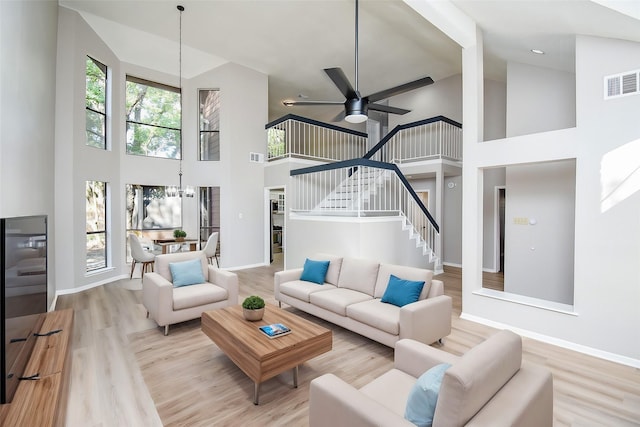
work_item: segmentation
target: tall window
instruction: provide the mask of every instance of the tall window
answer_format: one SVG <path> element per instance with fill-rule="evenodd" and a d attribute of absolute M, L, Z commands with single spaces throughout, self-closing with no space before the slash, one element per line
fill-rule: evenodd
<path fill-rule="evenodd" d="M 126 218 L 128 231 L 139 231 L 153 229 L 171 229 L 182 227 L 181 214 L 181 199 L 174 197 L 166 197 L 166 188 L 163 186 L 148 186 L 142 185 L 126 184 Z"/>
<path fill-rule="evenodd" d="M 86 181 L 86 270 L 87 272 L 107 267 L 107 241 L 106 237 L 107 187 L 107 183 L 96 181 Z"/>
<path fill-rule="evenodd" d="M 200 135 L 199 142 L 199 160 L 204 161 L 220 161 L 220 155 L 220 90 L 199 90 L 199 97 Z"/>
<path fill-rule="evenodd" d="M 126 140 L 127 154 L 174 159 L 180 159 L 181 104 L 180 100 L 181 96 L 180 89 L 130 76 L 126 77 L 126 101 L 127 133 Z"/>
<path fill-rule="evenodd" d="M 107 67 L 103 64 L 88 56 L 86 62 L 86 145 L 102 149 L 106 149 L 106 107 L 107 77 Z"/>
<path fill-rule="evenodd" d="M 220 231 L 220 187 L 200 187 L 199 192 L 200 190 L 200 240 L 206 242 L 211 233 Z"/>

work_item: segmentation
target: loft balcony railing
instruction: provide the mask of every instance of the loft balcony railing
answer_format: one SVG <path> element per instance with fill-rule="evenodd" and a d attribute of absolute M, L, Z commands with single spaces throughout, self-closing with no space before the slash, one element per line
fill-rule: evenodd
<path fill-rule="evenodd" d="M 442 116 L 438 116 L 431 118 L 406 124 L 398 125 L 363 157 L 375 160 L 398 164 L 437 159 L 446 159 L 454 161 L 462 161 L 462 124 Z"/>
<path fill-rule="evenodd" d="M 439 251 L 437 247 L 439 229 L 438 225 L 399 169 L 396 165 L 362 158 L 293 170 L 289 173 L 293 179 L 293 194 L 291 212 L 297 214 L 361 217 L 382 216 L 402 216 L 407 224 L 413 228 L 413 233 L 419 235 L 420 241 L 425 243 L 425 248 L 433 258 Z"/>
<path fill-rule="evenodd" d="M 328 162 L 341 161 L 361 157 L 367 152 L 367 134 L 349 129 L 290 114 L 285 116 L 266 125 L 267 141 L 267 160 L 272 161 L 284 158 L 300 158 Z"/>
<path fill-rule="evenodd" d="M 361 157 L 390 163 L 401 164 L 419 161 L 438 159 L 446 159 L 454 161 L 462 161 L 462 125 L 444 116 L 438 116 L 423 120 L 397 126 L 367 153 L 366 149 L 368 134 L 294 115 L 288 115 L 266 125 L 268 161 L 291 157 L 308 159 L 326 162 L 342 161 Z"/>

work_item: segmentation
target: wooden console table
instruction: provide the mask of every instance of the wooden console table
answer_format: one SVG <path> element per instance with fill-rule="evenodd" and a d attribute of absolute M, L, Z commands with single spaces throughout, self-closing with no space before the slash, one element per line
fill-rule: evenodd
<path fill-rule="evenodd" d="M 25 377 L 37 373 L 40 379 L 36 380 L 26 380 L 20 382 L 11 403 L 2 405 L 0 409 L 0 425 L 9 427 L 20 426 L 36 426 L 40 427 L 55 426 L 64 426 L 68 394 L 71 354 L 71 339 L 73 331 L 73 309 L 65 309 L 44 314 L 45 318 L 39 333 L 44 334 L 53 331 L 60 330 L 60 332 L 38 337 L 25 370 Z"/>

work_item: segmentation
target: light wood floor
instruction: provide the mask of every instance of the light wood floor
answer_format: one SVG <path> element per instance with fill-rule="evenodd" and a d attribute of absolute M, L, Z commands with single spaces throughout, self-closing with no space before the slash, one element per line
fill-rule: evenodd
<path fill-rule="evenodd" d="M 164 425 L 241 426 L 268 425 L 305 426 L 308 412 L 308 383 L 310 379 L 325 372 L 333 372 L 358 388 L 392 366 L 393 351 L 389 348 L 334 326 L 334 350 L 314 364 L 301 368 L 300 388 L 295 390 L 285 386 L 286 380 L 263 385 L 264 404 L 256 407 L 251 403 L 252 383 L 240 373 L 233 373 L 231 383 L 214 391 L 180 389 L 179 385 L 163 381 L 163 372 L 158 372 L 150 385 L 145 383 L 139 363 L 144 364 L 145 373 L 154 368 L 152 359 L 137 360 L 135 352 L 144 349 L 150 356 L 162 352 L 162 359 L 177 360 L 176 366 L 210 366 L 213 372 L 202 369 L 199 374 L 206 380 L 213 378 L 215 369 L 230 371 L 236 368 L 223 356 L 214 358 L 201 352 L 201 347 L 211 343 L 200 330 L 199 320 L 188 322 L 175 327 L 175 333 L 165 337 L 153 321 L 147 319 L 141 303 L 140 279 L 123 280 L 71 295 L 59 296 L 57 308 L 74 308 L 76 317 L 72 348 L 72 367 L 67 426 L 159 426 Z M 525 338 L 523 359 L 548 367 L 554 375 L 554 426 L 640 426 L 640 370 L 616 364 Z M 461 306 L 461 271 L 448 268 L 438 278 L 445 281 L 445 291 L 454 300 L 453 329 L 441 349 L 460 355 L 496 331 L 491 328 L 458 318 Z M 268 302 L 275 303 L 273 296 L 273 273 L 282 268 L 280 263 L 271 266 L 239 271 L 240 298 L 253 294 L 263 295 Z M 217 409 L 215 418 L 197 419 L 198 404 Z M 180 395 L 179 404 L 153 401 L 150 390 L 156 395 Z M 187 423 L 181 413 L 189 408 L 197 410 Z M 189 347 L 184 344 L 191 337 Z"/>

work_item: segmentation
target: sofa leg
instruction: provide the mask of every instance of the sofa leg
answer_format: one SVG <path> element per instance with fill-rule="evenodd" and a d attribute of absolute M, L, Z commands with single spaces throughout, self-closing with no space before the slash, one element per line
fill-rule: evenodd
<path fill-rule="evenodd" d="M 164 330 L 164 335 L 167 336 L 169 332 L 169 325 L 165 325 Z"/>
<path fill-rule="evenodd" d="M 150 314 L 148 310 L 146 313 L 146 318 L 150 318 L 149 317 Z"/>
<path fill-rule="evenodd" d="M 279 308 L 283 307 L 282 306 L 282 305 L 281 301 L 278 301 Z"/>
<path fill-rule="evenodd" d="M 444 345 L 443 339 L 441 338 L 437 341 L 439 345 Z"/>

